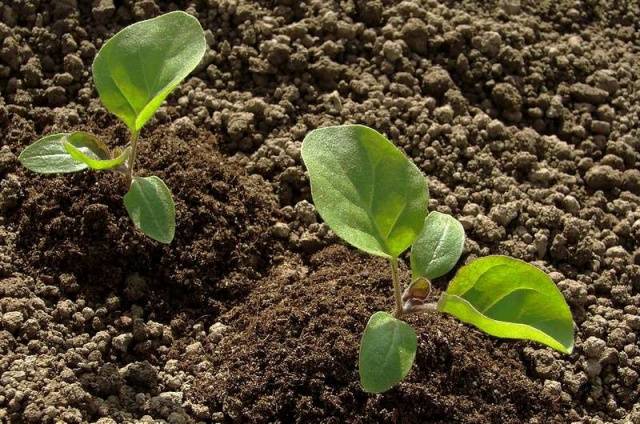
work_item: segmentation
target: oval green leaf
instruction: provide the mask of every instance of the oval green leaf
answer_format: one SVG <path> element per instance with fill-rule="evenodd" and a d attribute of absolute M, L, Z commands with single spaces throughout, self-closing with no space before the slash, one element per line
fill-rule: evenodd
<path fill-rule="evenodd" d="M 130 148 L 125 149 L 120 155 L 112 159 L 110 154 L 106 145 L 94 136 L 88 133 L 82 132 L 75 132 L 66 137 L 63 143 L 66 150 L 72 158 L 87 165 L 90 168 L 96 170 L 106 170 L 116 168 L 123 164 L 129 156 Z"/>
<path fill-rule="evenodd" d="M 30 145 L 22 151 L 18 158 L 22 165 L 31 171 L 43 174 L 64 173 L 76 172 L 87 169 L 87 165 L 72 158 L 65 148 L 63 142 L 69 133 L 58 133 L 46 136 L 42 138 Z"/>
<path fill-rule="evenodd" d="M 571 353 L 574 345 L 573 322 L 571 312 L 563 296 L 550 277 L 538 268 L 520 260 L 504 256 L 488 256 L 474 261 L 460 269 L 439 301 L 438 309 L 454 316 L 462 321 L 473 325 L 486 333 L 497 337 L 529 340 L 536 341 L 564 353 Z"/>
<path fill-rule="evenodd" d="M 158 17 L 133 24 L 120 31 L 102 46 L 93 63 L 93 76 L 100 98 L 107 109 L 125 122 L 132 132 L 138 132 L 152 116 L 164 100 L 187 75 L 198 65 L 204 54 L 206 46 L 203 30 L 197 19 L 181 11 L 164 14 Z"/>
<path fill-rule="evenodd" d="M 135 226 L 148 236 L 153 239 L 163 243 L 168 244 L 173 240 L 175 232 L 175 207 L 171 193 L 169 189 L 161 179 L 155 176 L 148 177 L 135 177 L 128 192 L 124 197 L 124 203 L 128 213 Z"/>
<path fill-rule="evenodd" d="M 302 158 L 308 170 L 313 200 L 320 215 L 336 234 L 350 244 L 366 252 L 383 257 L 397 257 L 411 245 L 420 231 L 426 215 L 428 196 L 426 179 L 413 162 L 380 133 L 365 126 L 357 125 L 345 125 L 314 130 L 305 137 L 302 148 Z"/>
<path fill-rule="evenodd" d="M 414 361 L 417 347 L 417 337 L 413 328 L 406 323 L 385 312 L 376 312 L 370 318 L 365 329 L 361 342 L 359 354 L 359 371 L 361 384 L 364 391 L 371 393 L 381 393 L 391 388 L 403 380 L 409 372 Z"/>
<path fill-rule="evenodd" d="M 453 217 L 433 210 L 425 219 L 423 228 L 412 246 L 411 253 L 411 266 L 414 278 L 421 276 L 432 280 L 449 272 L 458 261 L 463 251 L 465 236 L 464 229 L 459 221 Z"/>

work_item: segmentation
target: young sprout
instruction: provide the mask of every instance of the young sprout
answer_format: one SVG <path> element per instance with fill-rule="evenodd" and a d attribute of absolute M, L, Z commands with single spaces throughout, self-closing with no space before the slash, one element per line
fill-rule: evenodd
<path fill-rule="evenodd" d="M 446 312 L 492 336 L 536 341 L 564 353 L 571 353 L 573 348 L 573 319 L 566 301 L 551 279 L 541 270 L 525 262 L 505 256 L 490 256 L 478 259 L 460 268 L 437 303 L 430 303 L 431 280 L 444 276 L 454 268 L 462 253 L 465 235 L 462 225 L 453 217 L 435 211 L 427 214 L 428 194 L 426 179 L 412 161 L 380 133 L 362 125 L 345 125 L 314 130 L 305 137 L 302 148 L 302 156 L 310 178 L 312 198 L 320 215 L 333 231 L 346 242 L 365 252 L 386 258 L 389 262 L 395 302 L 395 313 L 377 312 L 370 317 L 362 337 L 359 353 L 359 370 L 361 385 L 365 391 L 373 393 L 384 392 L 403 380 L 412 368 L 417 348 L 417 336 L 412 327 L 400 319 L 405 315 L 430 311 Z M 411 283 L 403 291 L 398 276 L 398 257 L 411 246 Z"/>
<path fill-rule="evenodd" d="M 94 60 L 92 70 L 95 84 L 100 98 L 105 107 L 123 121 L 130 131 L 130 143 L 123 151 L 111 152 L 103 142 L 93 135 L 85 132 L 59 133 L 46 136 L 27 147 L 18 158 L 22 164 L 32 171 L 44 174 L 71 173 L 87 169 L 117 171 L 125 176 L 128 191 L 124 197 L 124 205 L 135 226 L 152 239 L 168 244 L 173 240 L 175 232 L 175 207 L 171 192 L 162 180 L 155 176 L 145 177 L 134 175 L 140 131 L 166 98 L 199 63 L 204 54 L 206 46 L 203 30 L 196 18 L 180 11 L 176 11 L 130 25 L 116 34 L 103 45 Z"/>

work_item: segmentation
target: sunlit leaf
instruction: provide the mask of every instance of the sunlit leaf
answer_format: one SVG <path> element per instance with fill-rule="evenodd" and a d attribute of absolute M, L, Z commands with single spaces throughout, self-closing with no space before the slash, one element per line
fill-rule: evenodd
<path fill-rule="evenodd" d="M 123 29 L 105 43 L 97 54 L 93 64 L 93 73 L 95 84 L 101 99 L 106 108 L 124 121 L 133 132 L 138 132 L 152 116 L 164 100 L 187 75 L 198 65 L 204 54 L 206 47 L 204 33 L 197 19 L 181 11 L 164 14 L 158 17 L 133 24 Z"/>
<path fill-rule="evenodd" d="M 313 200 L 320 215 L 336 234 L 347 242 L 368 253 L 385 257 L 397 257 L 410 246 L 422 228 L 427 209 L 428 195 L 426 179 L 416 166 L 404 154 L 382 135 L 374 130 L 360 125 L 345 125 L 314 130 L 305 137 L 302 148 L 302 157 L 309 173 Z"/>
<path fill-rule="evenodd" d="M 574 345 L 573 330 L 573 321 L 570 309 L 561 293 L 549 276 L 539 269 L 525 262 L 505 256 L 489 256 L 476 260 L 460 269 L 439 301 L 438 309 L 454 316 L 462 321 L 473 325 L 488 334 L 499 337 L 531 340 L 539 342 L 564 353 L 571 353 Z"/>

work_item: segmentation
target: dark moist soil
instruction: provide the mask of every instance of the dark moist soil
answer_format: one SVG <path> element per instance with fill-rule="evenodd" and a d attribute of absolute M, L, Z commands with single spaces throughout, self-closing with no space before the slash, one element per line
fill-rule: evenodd
<path fill-rule="evenodd" d="M 640 423 L 640 98 L 639 5 L 635 2 L 560 1 L 556 2 L 406 0 L 301 1 L 207 0 L 170 2 L 155 0 L 0 0 L 0 422 L 19 423 L 290 423 Z M 576 348 L 572 355 L 561 355 L 535 343 L 497 340 L 441 314 L 410 318 L 420 337 L 414 368 L 403 383 L 382 395 L 367 395 L 359 388 L 357 366 L 358 340 L 371 313 L 393 307 L 388 267 L 382 260 L 366 257 L 341 244 L 314 211 L 300 154 L 301 141 L 310 129 L 342 123 L 363 123 L 381 131 L 406 152 L 428 177 L 431 197 L 428 208 L 459 217 L 467 235 L 462 263 L 490 254 L 505 254 L 529 261 L 548 272 L 568 300 L 576 322 Z M 122 204 L 123 180 L 114 174 L 85 172 L 63 176 L 36 176 L 20 166 L 16 158 L 24 147 L 50 132 L 90 130 L 114 147 L 128 143 L 126 129 L 101 106 L 91 79 L 90 64 L 102 43 L 125 25 L 175 9 L 187 10 L 202 22 L 209 48 L 201 64 L 144 128 L 137 172 L 162 177 L 173 192 L 177 208 L 176 238 L 169 247 L 150 240 L 134 230 Z M 450 275 L 434 282 L 436 296 L 445 288 Z"/>
<path fill-rule="evenodd" d="M 312 255 L 306 263 L 297 258 L 290 258 L 275 267 L 242 304 L 222 316 L 221 321 L 236 323 L 222 341 L 212 340 L 202 346 L 212 362 L 195 397 L 226 411 L 230 418 L 239 422 L 434 422 L 492 422 L 517 423 L 551 417 L 562 410 L 542 394 L 536 384 L 529 380 L 526 368 L 515 351 L 498 347 L 451 318 L 436 314 L 408 320 L 420 330 L 419 353 L 413 371 L 403 385 L 382 396 L 368 396 L 360 390 L 356 368 L 359 340 L 371 311 L 389 308 L 389 270 L 386 261 L 368 259 L 343 247 L 333 246 Z"/>
<path fill-rule="evenodd" d="M 186 140 L 179 137 L 170 128 L 160 127 L 144 135 L 139 153 L 140 159 L 136 172 L 142 175 L 157 175 L 167 183 L 176 199 L 176 237 L 169 247 L 153 241 L 134 229 L 123 207 L 122 197 L 126 190 L 123 177 L 108 172 L 96 173 L 85 172 L 67 177 L 30 176 L 28 182 L 21 187 L 26 196 L 20 208 L 7 219 L 7 224 L 16 228 L 16 252 L 24 271 L 48 279 L 49 284 L 62 285 L 89 300 L 99 302 L 113 290 L 126 291 L 129 300 L 142 303 L 146 311 L 163 314 L 166 318 L 193 309 L 199 313 L 216 315 L 233 305 L 251 289 L 251 279 L 261 274 L 270 264 L 272 256 L 280 250 L 278 243 L 270 240 L 268 229 L 277 221 L 277 206 L 269 189 L 259 177 L 247 177 L 242 170 L 226 162 L 215 149 L 216 140 L 212 136 L 191 132 Z M 121 130 L 103 132 L 99 129 L 92 130 L 107 140 L 126 140 L 126 133 Z M 144 277 L 137 283 L 126 284 L 127 277 L 137 273 Z"/>

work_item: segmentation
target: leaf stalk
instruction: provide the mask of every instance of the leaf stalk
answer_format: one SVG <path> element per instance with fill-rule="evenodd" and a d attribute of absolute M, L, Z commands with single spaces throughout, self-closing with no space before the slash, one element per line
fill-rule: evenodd
<path fill-rule="evenodd" d="M 139 131 L 133 131 L 131 141 L 131 152 L 129 158 L 126 177 L 127 177 L 127 186 L 131 186 L 136 157 L 137 155 L 137 143 L 139 136 Z"/>
<path fill-rule="evenodd" d="M 402 291 L 400 285 L 398 274 L 398 262 L 397 258 L 390 258 L 391 272 L 394 292 L 395 304 L 395 310 L 394 315 L 397 319 L 401 317 L 403 313 L 402 298 Z"/>

